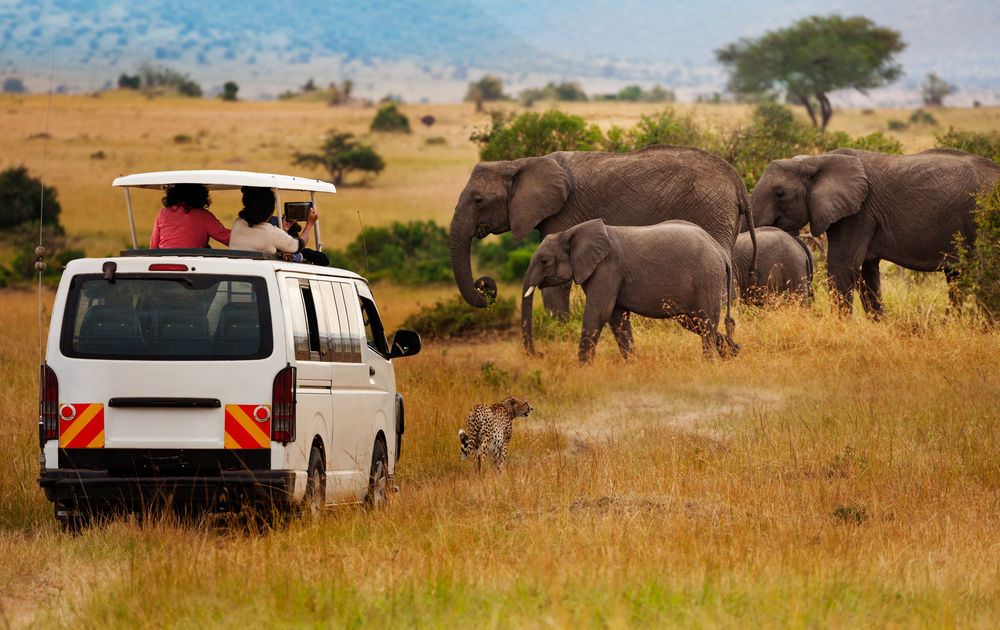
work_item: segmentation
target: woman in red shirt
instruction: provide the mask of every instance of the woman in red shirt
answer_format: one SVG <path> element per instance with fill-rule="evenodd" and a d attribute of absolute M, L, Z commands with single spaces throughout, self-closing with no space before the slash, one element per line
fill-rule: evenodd
<path fill-rule="evenodd" d="M 230 239 L 230 231 L 207 209 L 211 202 L 207 188 L 199 184 L 177 184 L 168 188 L 162 200 L 164 206 L 157 215 L 154 225 L 150 245 L 150 249 L 173 248 L 209 248 L 209 236 L 228 247 Z"/>

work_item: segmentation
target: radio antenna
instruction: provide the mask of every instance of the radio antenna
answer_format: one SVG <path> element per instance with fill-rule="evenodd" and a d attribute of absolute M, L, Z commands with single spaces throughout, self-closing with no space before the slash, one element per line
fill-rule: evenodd
<path fill-rule="evenodd" d="M 42 165 L 40 181 L 39 240 L 39 244 L 35 251 L 36 257 L 35 268 L 38 272 L 38 315 L 39 347 L 39 365 L 43 364 L 43 326 L 42 303 L 42 275 L 46 266 L 43 256 L 45 252 L 43 244 L 44 194 L 44 181 L 48 134 L 54 72 L 54 62 L 55 52 L 53 48 L 50 75 L 50 82 L 46 115 L 45 131 L 43 137 L 43 148 Z"/>
<path fill-rule="evenodd" d="M 367 272 L 367 276 L 370 278 L 371 275 L 370 270 L 370 266 L 368 260 L 367 250 L 365 241 L 363 224 L 361 220 L 360 211 L 357 211 L 359 219 L 359 224 L 361 227 L 361 233 L 363 244 L 363 250 L 365 255 L 365 259 Z"/>

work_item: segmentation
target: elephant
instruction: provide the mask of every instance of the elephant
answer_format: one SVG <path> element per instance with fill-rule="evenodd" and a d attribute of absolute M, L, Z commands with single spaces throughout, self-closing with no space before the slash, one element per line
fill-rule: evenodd
<path fill-rule="evenodd" d="M 480 308 L 487 305 L 482 293 L 496 293 L 496 283 L 486 276 L 473 283 L 470 256 L 472 239 L 510 231 L 515 242 L 519 242 L 531 229 L 538 228 L 541 239 L 598 217 L 611 226 L 645 226 L 672 219 L 687 220 L 703 228 L 730 255 L 743 220 L 755 239 L 754 222 L 750 214 L 749 196 L 739 175 L 725 160 L 698 149 L 669 145 L 656 145 L 632 152 L 620 154 L 583 151 L 554 152 L 545 156 L 477 164 L 457 203 L 450 229 L 450 255 L 457 284 L 467 303 Z M 559 315 L 569 315 L 569 284 L 542 292 L 545 306 Z M 522 322 L 522 331 L 530 321 L 530 310 Z"/>
<path fill-rule="evenodd" d="M 602 219 L 592 219 L 560 232 L 546 236 L 533 255 L 525 276 L 522 315 L 528 323 L 524 331 L 526 347 L 531 345 L 531 296 L 534 289 L 568 285 L 573 281 L 580 285 L 586 295 L 579 355 L 580 363 L 590 362 L 604 325 L 610 323 L 621 353 L 627 360 L 635 354 L 630 319 L 633 312 L 646 317 L 677 319 L 684 328 L 701 335 L 704 354 L 710 357 L 715 350 L 723 357 L 737 354 L 740 346 L 732 340 L 734 324 L 731 314 L 732 271 L 729 252 L 700 227 L 688 221 L 672 220 L 649 226 L 607 226 Z M 726 335 L 719 334 L 718 327 L 723 296 L 726 300 Z"/>
<path fill-rule="evenodd" d="M 813 298 L 812 283 L 814 260 L 810 248 L 798 237 L 773 227 L 763 226 L 757 228 L 758 264 L 756 277 L 752 280 L 748 272 L 752 256 L 752 244 L 748 233 L 742 233 L 738 236 L 732 257 L 734 273 L 742 301 L 750 304 L 762 305 L 767 294 L 779 294 L 787 292 L 797 294 L 801 303 L 808 304 Z"/>
<path fill-rule="evenodd" d="M 879 263 L 884 259 L 906 268 L 919 271 L 944 271 L 949 280 L 955 276 L 954 237 L 959 233 L 968 248 L 975 238 L 975 194 L 1000 179 L 1000 165 L 981 157 L 953 149 L 932 149 L 909 155 L 894 155 L 843 148 L 824 154 L 771 161 L 750 196 L 754 223 L 794 232 L 808 223 L 813 236 L 828 234 L 827 266 L 834 303 L 847 313 L 852 312 L 853 290 L 860 283 L 861 302 L 866 312 L 877 319 L 884 314 Z"/>

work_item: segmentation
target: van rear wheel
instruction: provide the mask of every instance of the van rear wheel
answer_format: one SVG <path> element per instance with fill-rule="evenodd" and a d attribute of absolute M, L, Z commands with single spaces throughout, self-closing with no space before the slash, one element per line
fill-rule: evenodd
<path fill-rule="evenodd" d="M 312 517 L 318 516 L 321 510 L 325 505 L 325 479 L 323 459 L 320 450 L 314 445 L 311 450 L 309 462 L 306 492 L 304 500 L 305 513 Z"/>
<path fill-rule="evenodd" d="M 368 491 L 365 501 L 369 507 L 379 509 L 385 506 L 387 502 L 389 489 L 388 482 L 388 462 L 386 448 L 381 440 L 376 440 L 374 445 Z"/>

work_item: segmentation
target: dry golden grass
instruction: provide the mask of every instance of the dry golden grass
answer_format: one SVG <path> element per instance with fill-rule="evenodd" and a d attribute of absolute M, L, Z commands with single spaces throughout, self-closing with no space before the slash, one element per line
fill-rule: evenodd
<path fill-rule="evenodd" d="M 699 338 L 668 322 L 636 322 L 639 361 L 624 363 L 606 334 L 590 367 L 576 364 L 576 335 L 537 342 L 543 357 L 525 358 L 514 338 L 427 344 L 419 356 L 397 362 L 397 383 L 407 402 L 407 429 L 397 477 L 401 491 L 383 514 L 349 506 L 263 532 L 154 514 L 144 520 L 124 519 L 71 536 L 61 535 L 37 483 L 37 297 L 26 291 L 0 292 L 0 551 L 0 625 L 43 627 L 428 627 L 996 627 L 1000 622 L 1000 549 L 997 545 L 1000 479 L 1000 336 L 970 317 L 945 316 L 946 293 L 942 279 L 899 274 L 885 265 L 886 322 L 833 316 L 823 289 L 810 309 L 736 310 L 741 356 L 731 361 L 701 359 Z M 307 174 L 287 166 L 288 154 L 332 125 L 363 134 L 372 110 L 334 110 L 313 104 L 159 101 L 106 93 L 98 99 L 53 99 L 51 181 L 59 187 L 69 232 L 82 232 L 92 255 L 122 247 L 126 231 L 121 193 L 107 186 L 118 172 L 227 166 L 221 160 L 240 157 L 234 168 Z M 440 122 L 409 137 L 372 136 L 390 167 L 370 188 L 346 188 L 323 206 L 326 240 L 337 246 L 353 238 L 358 208 L 370 224 L 412 218 L 447 221 L 476 154 L 465 138 L 477 118 L 464 106 L 407 106 L 411 119 L 430 111 Z M 537 411 L 516 425 L 507 474 L 478 476 L 459 456 L 458 431 L 470 406 L 515 394 L 526 395 Z M 0 135 L 4 166 L 40 159 L 40 141 L 25 139 L 44 126 L 44 98 L 5 98 L 0 127 L 17 131 Z M 378 284 L 373 288 L 390 331 L 419 306 L 455 293 L 454 287 L 404 288 Z M 566 108 L 609 124 L 630 124 L 643 106 L 584 104 Z M 862 134 L 871 116 L 841 111 L 832 120 Z M 704 107 L 698 115 L 745 116 L 742 106 Z M 172 136 L 209 129 L 198 145 L 173 145 Z M 447 146 L 422 148 L 426 135 L 447 136 Z M 221 218 L 236 208 L 220 194 L 215 206 Z M 147 222 L 158 207 L 154 193 L 148 193 Z M 100 148 L 113 157 L 101 162 L 87 156 Z M 948 111 L 958 118 L 996 113 Z"/>

